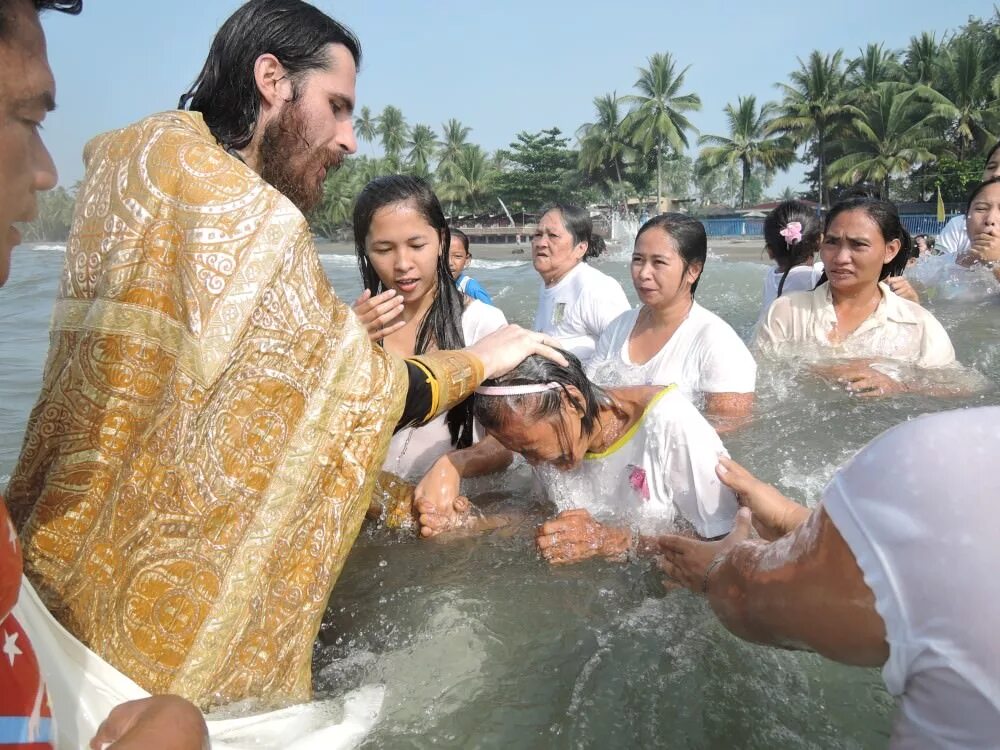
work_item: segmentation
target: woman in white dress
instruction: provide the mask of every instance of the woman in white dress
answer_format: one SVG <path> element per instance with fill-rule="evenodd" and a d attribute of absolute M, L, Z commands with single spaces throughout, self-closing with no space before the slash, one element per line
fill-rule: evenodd
<path fill-rule="evenodd" d="M 733 428 L 748 418 L 753 405 L 756 377 L 756 363 L 746 346 L 729 324 L 697 303 L 694 297 L 707 258 L 707 241 L 704 226 L 698 221 L 683 214 L 667 213 L 652 218 L 641 227 L 635 241 L 631 264 L 632 281 L 642 304 L 639 308 L 625 312 L 613 321 L 600 337 L 595 354 L 587 365 L 588 374 L 594 382 L 604 385 L 677 385 L 681 393 L 704 410 L 705 414 L 718 429 Z"/>
<path fill-rule="evenodd" d="M 440 203 L 426 182 L 416 177 L 393 175 L 374 179 L 359 193 L 354 210 L 353 223 L 356 250 L 365 290 L 354 307 L 373 338 L 398 357 L 409 357 L 434 349 L 463 348 L 507 324 L 502 311 L 457 291 L 448 266 L 450 234 Z M 398 482 L 415 483 L 414 500 L 430 496 L 456 502 L 460 496 L 460 479 L 492 473 L 508 467 L 513 455 L 494 440 L 487 440 L 473 421 L 473 397 L 424 426 L 404 428 L 393 436 L 380 480 L 384 490 L 399 486 Z M 406 518 L 397 516 L 389 520 L 404 522 Z"/>
<path fill-rule="evenodd" d="M 568 366 L 555 365 L 533 356 L 505 376 L 484 383 L 477 391 L 476 417 L 489 434 L 532 464 L 558 514 L 541 524 L 535 542 L 541 555 L 552 564 L 574 563 L 590 557 L 619 560 L 655 549 L 655 536 L 669 529 L 712 539 L 730 531 L 737 508 L 736 496 L 719 481 L 714 468 L 725 449 L 715 430 L 675 386 L 645 385 L 604 389 L 589 382 L 577 358 L 567 354 Z M 510 516 L 483 517 L 424 506 L 419 520 L 429 534 L 459 527 L 469 530 L 491 529 L 510 521 Z"/>

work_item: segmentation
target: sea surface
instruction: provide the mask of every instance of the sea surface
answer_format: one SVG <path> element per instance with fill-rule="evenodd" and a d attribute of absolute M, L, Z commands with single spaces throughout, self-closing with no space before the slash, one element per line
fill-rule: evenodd
<path fill-rule="evenodd" d="M 378 723 L 365 748 L 883 748 L 887 743 L 894 704 L 876 671 L 839 666 L 812 654 L 779 651 L 742 642 L 723 629 L 701 598 L 684 591 L 665 592 L 651 565 L 592 562 L 552 569 L 535 554 L 531 541 L 532 525 L 544 519 L 525 466 L 517 462 L 507 473 L 477 486 L 480 502 L 489 507 L 528 507 L 537 517 L 525 526 L 485 536 L 428 542 L 380 530 L 364 530 L 335 588 L 314 653 L 315 686 L 319 695 L 336 696 L 363 685 L 386 685 L 386 699 Z M 814 505 L 836 467 L 884 429 L 923 413 L 957 407 L 1000 403 L 1000 303 L 989 284 L 949 272 L 935 258 L 917 270 L 930 288 L 930 307 L 949 332 L 961 361 L 981 372 L 990 385 L 976 395 L 949 399 L 907 395 L 878 401 L 858 399 L 794 367 L 764 365 L 760 371 L 754 424 L 723 439 L 734 458 L 793 497 Z M 61 245 L 17 248 L 10 282 L 0 293 L 0 487 L 4 486 L 18 454 L 26 417 L 37 395 L 47 344 L 47 327 L 65 251 Z M 747 338 L 757 317 L 765 264 L 727 261 L 712 255 L 696 298 Z M 529 260 L 474 261 L 470 272 L 490 291 L 511 322 L 531 325 L 539 284 Z M 322 255 L 323 263 L 340 297 L 353 301 L 361 286 L 352 256 Z M 634 303 L 626 253 L 619 251 L 595 265 L 620 280 Z M 886 471 L 906 470 L 904 461 Z"/>

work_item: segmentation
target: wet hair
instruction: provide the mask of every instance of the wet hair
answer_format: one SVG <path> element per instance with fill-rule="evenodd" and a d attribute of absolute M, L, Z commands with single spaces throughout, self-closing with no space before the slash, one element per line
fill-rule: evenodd
<path fill-rule="evenodd" d="M 666 233 L 674 240 L 679 254 L 684 264 L 683 272 L 687 272 L 690 265 L 695 262 L 701 266 L 702 272 L 692 284 L 691 291 L 693 297 L 704 270 L 707 257 L 707 238 L 704 226 L 700 221 L 684 214 L 676 213 L 662 213 L 645 222 L 636 234 L 636 241 L 646 232 L 655 228 L 660 229 Z"/>
<path fill-rule="evenodd" d="M 502 430 L 514 414 L 533 420 L 545 420 L 554 424 L 561 446 L 565 448 L 571 441 L 565 430 L 565 423 L 561 416 L 565 399 L 580 412 L 582 432 L 589 437 L 599 428 L 597 419 L 601 407 L 613 404 L 611 397 L 601 388 L 589 380 L 578 358 L 569 352 L 559 350 L 569 365 L 564 367 L 539 355 L 532 355 L 507 374 L 484 382 L 483 386 L 507 386 L 558 383 L 559 388 L 536 393 L 505 396 L 476 396 L 475 417 L 486 430 Z M 575 387 L 583 399 L 574 396 L 568 389 L 569 385 Z"/>
<path fill-rule="evenodd" d="M 468 237 L 462 230 L 455 228 L 450 228 L 451 238 L 453 239 L 457 237 L 461 242 L 467 255 L 471 255 L 470 250 L 470 242 Z"/>
<path fill-rule="evenodd" d="M 913 251 L 913 239 L 901 223 L 896 206 L 891 202 L 873 198 L 857 197 L 838 202 L 831 208 L 826 217 L 823 230 L 825 234 L 837 216 L 848 211 L 861 210 L 877 225 L 883 238 L 886 243 L 896 240 L 900 240 L 900 250 L 893 259 L 883 265 L 880 272 L 879 281 L 891 276 L 901 276 Z M 828 281 L 825 270 L 818 282 L 817 287 Z"/>
<path fill-rule="evenodd" d="M 292 102 L 298 98 L 301 81 L 309 71 L 329 68 L 328 46 L 339 44 L 345 46 L 351 54 L 356 66 L 360 66 L 361 53 L 360 42 L 350 30 L 313 6 L 299 0 L 250 0 L 226 20 L 214 38 L 205 64 L 191 88 L 179 98 L 178 108 L 200 112 L 217 141 L 227 149 L 241 149 L 251 142 L 260 113 L 261 100 L 254 74 L 255 61 L 263 54 L 272 53 L 285 69 L 292 84 Z"/>
<path fill-rule="evenodd" d="M 52 10 L 74 15 L 79 14 L 82 10 L 83 0 L 32 0 L 35 11 L 40 14 L 45 11 Z M 10 32 L 10 24 L 7 5 L 7 0 L 2 0 L 0 3 L 0 41 L 5 40 Z"/>
<path fill-rule="evenodd" d="M 992 185 L 1000 183 L 1000 175 L 978 183 L 973 187 L 968 196 L 965 208 L 965 213 L 968 214 L 971 208 L 973 202 L 983 190 Z"/>
<path fill-rule="evenodd" d="M 998 149 L 1000 149 L 1000 141 L 997 141 L 991 148 L 987 154 L 984 163 L 984 170 L 985 166 L 989 162 L 991 158 Z"/>
<path fill-rule="evenodd" d="M 794 200 L 787 200 L 775 207 L 765 218 L 763 229 L 765 244 L 770 251 L 778 267 L 783 273 L 778 285 L 777 296 L 781 296 L 783 288 L 791 269 L 805 262 L 818 251 L 822 234 L 822 227 L 815 209 L 800 201 Z M 800 222 L 802 229 L 801 240 L 793 244 L 789 243 L 780 233 L 790 222 Z"/>
<path fill-rule="evenodd" d="M 437 281 L 432 305 L 419 325 L 415 345 L 415 354 L 420 355 L 434 348 L 441 350 L 464 348 L 466 344 L 461 323 L 463 300 L 452 279 L 448 265 L 448 249 L 450 245 L 450 231 L 440 203 L 426 181 L 415 176 L 390 175 L 377 178 L 368 183 L 357 197 L 353 214 L 353 228 L 356 252 L 363 285 L 373 296 L 387 289 L 378 275 L 368 256 L 366 242 L 374 215 L 380 209 L 393 204 L 405 203 L 413 207 L 441 237 L 436 268 Z M 453 407 L 447 414 L 447 421 L 453 445 L 462 449 L 472 444 L 473 427 L 472 418 L 474 397 Z"/>
<path fill-rule="evenodd" d="M 594 234 L 592 221 L 589 214 L 585 209 L 569 204 L 555 203 L 543 208 L 542 216 L 552 211 L 560 212 L 562 224 L 571 235 L 574 246 L 580 243 L 586 243 L 587 247 L 583 259 L 585 261 L 599 257 L 606 250 L 606 244 L 603 238 Z"/>

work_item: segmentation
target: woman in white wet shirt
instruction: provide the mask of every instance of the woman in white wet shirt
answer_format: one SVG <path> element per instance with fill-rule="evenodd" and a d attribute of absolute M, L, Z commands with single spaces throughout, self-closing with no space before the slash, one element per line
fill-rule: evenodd
<path fill-rule="evenodd" d="M 558 204 L 545 211 L 540 219 L 532 240 L 533 265 L 542 281 L 533 329 L 559 339 L 563 348 L 585 361 L 593 354 L 598 338 L 611 321 L 631 307 L 618 281 L 588 265 L 586 261 L 599 255 L 604 249 L 604 240 L 594 235 L 592 223 L 587 211 L 575 206 Z"/>

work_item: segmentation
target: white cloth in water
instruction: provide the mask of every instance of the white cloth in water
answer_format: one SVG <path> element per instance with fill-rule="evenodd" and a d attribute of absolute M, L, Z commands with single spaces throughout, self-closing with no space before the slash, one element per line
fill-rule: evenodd
<path fill-rule="evenodd" d="M 629 309 L 630 305 L 623 289 L 617 281 L 584 262 L 580 262 L 554 286 L 546 287 L 542 282 L 533 329 L 559 339 L 561 346 L 575 355 L 583 362 L 587 361 L 593 353 L 598 339 L 607 326 L 621 314 Z"/>
<path fill-rule="evenodd" d="M 832 344 L 827 336 L 838 321 L 833 306 L 831 288 L 828 282 L 811 292 L 800 292 L 784 295 L 774 302 L 757 331 L 754 346 L 763 354 L 777 356 L 792 354 L 818 355 L 828 357 L 873 359 L 889 359 L 925 368 L 949 366 L 955 362 L 955 353 L 947 332 L 930 312 L 919 305 L 899 297 L 884 283 L 879 283 L 882 299 L 873 314 L 867 319 L 840 344 Z"/>
<path fill-rule="evenodd" d="M 731 530 L 738 506 L 734 494 L 719 481 L 715 471 L 720 455 L 728 455 L 715 430 L 677 388 L 668 388 L 657 394 L 637 423 L 603 453 L 587 455 L 580 466 L 570 471 L 560 471 L 549 465 L 539 465 L 536 470 L 548 496 L 561 511 L 577 508 L 585 508 L 598 520 L 614 525 L 635 527 L 647 535 L 676 531 L 687 522 L 703 537 L 716 537 Z"/>
<path fill-rule="evenodd" d="M 419 481 L 438 458 L 453 449 L 445 413 L 420 427 L 402 429 L 393 436 L 382 468 L 408 481 Z M 473 298 L 462 312 L 462 326 L 466 345 L 474 344 L 487 335 L 507 325 L 507 320 L 501 310 Z M 483 439 L 484 432 L 477 422 L 474 427 L 474 443 Z"/>
<path fill-rule="evenodd" d="M 824 493 L 823 506 L 850 548 L 876 600 L 876 608 L 885 625 L 890 654 L 882 672 L 888 691 L 901 699 L 890 744 L 891 748 L 995 748 L 1000 746 L 1000 643 L 996 631 L 1000 618 L 1000 589 L 996 577 L 1000 564 L 1000 515 L 996 507 L 1000 486 L 996 457 L 1000 441 L 1000 406 L 931 414 L 895 427 L 869 444 L 836 474 Z"/>
<path fill-rule="evenodd" d="M 56 729 L 56 750 L 75 750 L 86 747 L 101 723 L 114 707 L 124 702 L 149 697 L 147 692 L 76 639 L 49 613 L 26 577 L 22 577 L 20 597 L 14 611 L 34 646 L 52 703 Z M 232 719 L 207 719 L 212 748 L 227 750 L 326 750 L 357 747 L 373 728 L 381 710 L 385 689 L 378 684 L 357 689 L 340 699 L 318 701 Z"/>
<path fill-rule="evenodd" d="M 632 361 L 629 354 L 629 338 L 643 307 L 628 311 L 612 322 L 600 337 L 595 353 L 586 367 L 590 380 L 603 385 L 676 385 L 686 397 L 697 405 L 702 403 L 704 393 L 751 393 L 755 390 L 756 362 L 739 335 L 723 319 L 694 302 L 688 315 L 664 346 L 646 363 L 639 365 Z"/>
<path fill-rule="evenodd" d="M 948 221 L 935 241 L 935 250 L 947 254 L 960 254 L 968 252 L 971 248 L 971 242 L 967 232 L 966 215 L 958 215 Z"/>
<path fill-rule="evenodd" d="M 814 289 L 824 271 L 824 264 L 820 261 L 810 265 L 802 265 L 793 267 L 789 272 L 782 290 L 782 295 L 798 291 L 810 291 Z M 761 310 L 758 319 L 762 321 L 770 306 L 778 296 L 778 288 L 784 272 L 776 268 L 772 268 L 766 273 L 763 285 Z"/>

